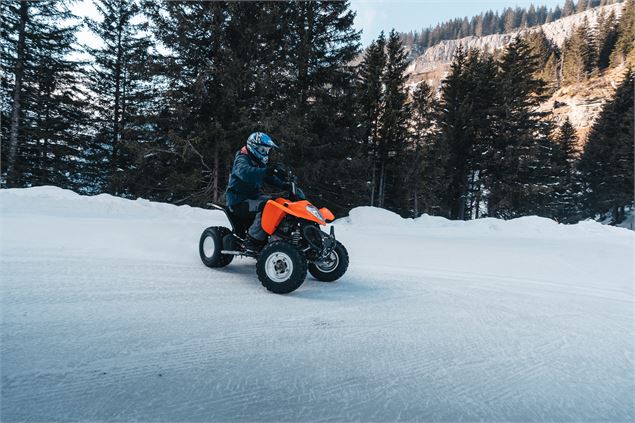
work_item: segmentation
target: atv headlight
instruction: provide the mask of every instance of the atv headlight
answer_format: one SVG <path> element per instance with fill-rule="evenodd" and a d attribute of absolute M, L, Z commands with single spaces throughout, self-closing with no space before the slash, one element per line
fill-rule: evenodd
<path fill-rule="evenodd" d="M 307 205 L 306 208 L 308 212 L 309 212 L 320 221 L 325 221 L 325 219 L 316 207 L 312 205 Z"/>

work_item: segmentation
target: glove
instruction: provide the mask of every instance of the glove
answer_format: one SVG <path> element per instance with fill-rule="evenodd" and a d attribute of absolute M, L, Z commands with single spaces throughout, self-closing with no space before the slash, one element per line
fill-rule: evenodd
<path fill-rule="evenodd" d="M 270 176 L 275 176 L 281 179 L 285 179 L 286 175 L 286 170 L 283 166 L 279 165 L 276 165 L 271 168 L 269 168 L 271 173 L 267 175 Z"/>

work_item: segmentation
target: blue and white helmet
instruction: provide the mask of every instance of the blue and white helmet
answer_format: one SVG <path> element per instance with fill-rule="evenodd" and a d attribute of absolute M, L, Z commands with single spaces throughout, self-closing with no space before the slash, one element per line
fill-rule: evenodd
<path fill-rule="evenodd" d="M 262 132 L 253 132 L 249 137 L 246 142 L 246 146 L 248 150 L 261 164 L 266 165 L 268 161 L 269 152 L 273 148 L 277 149 L 279 148 L 275 143 L 270 136 Z"/>

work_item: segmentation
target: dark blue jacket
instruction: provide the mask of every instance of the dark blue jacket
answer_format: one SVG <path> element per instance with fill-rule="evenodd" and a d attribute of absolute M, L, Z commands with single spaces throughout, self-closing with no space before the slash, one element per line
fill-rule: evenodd
<path fill-rule="evenodd" d="M 265 182 L 279 188 L 285 188 L 285 184 L 278 178 L 274 176 L 266 176 L 267 170 L 266 165 L 261 165 L 251 158 L 245 147 L 236 154 L 232 168 L 226 193 L 226 204 L 231 209 L 237 204 L 248 199 L 257 199 L 261 194 L 261 188 Z"/>

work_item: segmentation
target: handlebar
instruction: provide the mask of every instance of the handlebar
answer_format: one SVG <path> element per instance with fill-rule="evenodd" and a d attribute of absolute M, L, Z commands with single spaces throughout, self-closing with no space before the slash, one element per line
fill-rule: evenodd
<path fill-rule="evenodd" d="M 292 201 L 297 201 L 306 199 L 303 192 L 297 185 L 297 178 L 289 168 L 288 170 L 285 166 L 278 165 L 278 168 L 285 173 L 285 180 L 289 185 L 289 196 Z"/>

